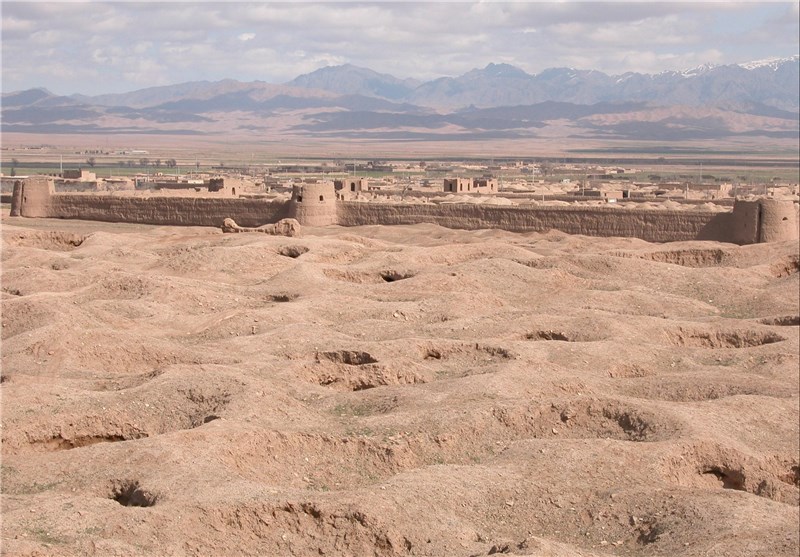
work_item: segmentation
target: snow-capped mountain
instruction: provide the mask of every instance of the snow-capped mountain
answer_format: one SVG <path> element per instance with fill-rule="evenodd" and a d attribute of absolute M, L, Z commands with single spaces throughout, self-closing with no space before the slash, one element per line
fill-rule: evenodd
<path fill-rule="evenodd" d="M 794 55 L 794 56 L 782 58 L 771 58 L 747 62 L 736 64 L 739 66 L 748 70 L 753 70 L 761 68 L 768 68 L 775 71 L 787 64 L 796 63 L 800 60 L 800 55 Z"/>
<path fill-rule="evenodd" d="M 608 75 L 600 71 L 569 68 L 551 68 L 534 75 L 508 64 L 489 64 L 485 68 L 472 70 L 458 77 L 444 77 L 399 90 L 397 78 L 372 72 L 374 79 L 363 89 L 347 91 L 367 96 L 376 96 L 441 109 L 456 109 L 466 107 L 490 107 L 531 104 L 550 101 L 590 104 L 601 102 L 646 102 L 664 105 L 678 104 L 692 106 L 758 103 L 784 110 L 796 111 L 799 107 L 800 56 L 726 65 L 704 64 L 690 69 L 649 74 L 630 72 L 620 75 Z M 326 84 L 337 81 L 332 77 L 341 72 L 343 77 L 352 75 L 352 66 L 327 67 L 295 79 L 291 85 L 317 88 L 342 93 Z M 376 92 L 391 89 L 391 97 Z M 388 79 L 384 86 L 374 80 Z"/>
<path fill-rule="evenodd" d="M 553 126 L 549 133 L 569 133 L 578 137 L 676 141 L 756 135 L 783 140 L 797 138 L 800 106 L 800 57 L 724 65 L 707 64 L 688 70 L 647 74 L 631 72 L 619 75 L 573 68 L 551 68 L 534 75 L 510 64 L 491 64 L 456 77 L 445 77 L 420 83 L 353 66 L 328 67 L 299 77 L 286 85 L 229 80 L 193 82 L 145 89 L 122 94 L 91 96 L 59 96 L 38 88 L 2 96 L 2 131 L 28 133 L 79 133 L 264 134 L 298 134 L 306 137 L 396 139 L 486 139 L 535 137 L 543 127 Z"/>

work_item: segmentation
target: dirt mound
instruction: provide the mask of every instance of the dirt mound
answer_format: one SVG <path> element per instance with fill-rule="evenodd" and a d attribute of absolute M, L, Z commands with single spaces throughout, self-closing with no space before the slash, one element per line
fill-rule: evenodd
<path fill-rule="evenodd" d="M 785 315 L 787 316 L 782 316 L 765 318 L 761 319 L 760 323 L 767 325 L 778 326 L 800 326 L 800 315 Z"/>
<path fill-rule="evenodd" d="M 786 338 L 771 331 L 749 330 L 739 330 L 727 331 L 711 330 L 689 329 L 679 328 L 678 331 L 669 334 L 671 342 L 677 346 L 693 347 L 711 349 L 750 348 L 785 341 Z"/>
<path fill-rule="evenodd" d="M 4 552 L 16 555 L 555 555 L 766 555 L 784 557 L 797 555 L 800 488 L 800 442 L 797 242 L 743 246 L 690 242 L 657 246 L 640 240 L 547 234 L 451 230 L 432 225 L 312 229 L 300 239 L 262 234 L 225 234 L 215 230 L 20 219 L 27 228 L 3 224 L 2 315 L 2 463 Z"/>
<path fill-rule="evenodd" d="M 672 250 L 661 250 L 643 253 L 627 252 L 617 252 L 613 255 L 624 257 L 636 257 L 647 260 L 657 262 L 697 268 L 721 266 L 726 265 L 731 259 L 731 250 L 719 248 L 688 248 L 690 249 Z"/>
<path fill-rule="evenodd" d="M 515 409 L 498 408 L 493 413 L 496 419 L 515 434 L 534 437 L 603 438 L 631 441 L 658 441 L 671 437 L 681 429 L 679 423 L 673 419 L 666 416 L 662 417 L 652 411 L 627 406 L 621 402 L 586 399 L 577 399 Z"/>
<path fill-rule="evenodd" d="M 678 457 L 667 460 L 663 466 L 669 470 L 668 474 L 681 485 L 711 490 L 720 489 L 742 491 L 794 506 L 800 505 L 800 477 L 798 473 L 800 459 L 792 458 L 769 456 L 759 458 L 746 455 L 734 449 L 709 443 L 698 443 L 685 448 Z"/>
<path fill-rule="evenodd" d="M 781 259 L 771 264 L 770 269 L 773 274 L 776 278 L 782 278 L 790 276 L 799 272 L 800 270 L 800 257 L 796 254 L 792 254 Z"/>
<path fill-rule="evenodd" d="M 71 251 L 81 246 L 88 236 L 86 235 L 57 231 L 19 230 L 11 234 L 4 235 L 4 241 L 10 246 L 16 246 L 58 251 Z"/>
<path fill-rule="evenodd" d="M 316 353 L 315 358 L 316 362 L 307 369 L 311 381 L 324 386 L 347 390 L 358 391 L 388 385 L 400 385 L 424 382 L 424 378 L 410 370 L 402 369 L 395 369 L 381 364 L 367 352 L 344 350 L 340 351 Z"/>
<path fill-rule="evenodd" d="M 350 269 L 345 270 L 335 269 L 324 269 L 325 276 L 334 280 L 359 284 L 380 284 L 383 282 L 395 282 L 413 277 L 415 273 L 408 271 L 400 271 L 392 269 L 376 271 L 361 271 Z"/>

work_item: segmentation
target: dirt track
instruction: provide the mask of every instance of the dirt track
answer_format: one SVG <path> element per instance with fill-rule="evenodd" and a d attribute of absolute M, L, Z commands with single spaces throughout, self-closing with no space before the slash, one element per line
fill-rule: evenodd
<path fill-rule="evenodd" d="M 212 230 L 5 218 L 2 231 L 2 507 L 4 552 L 10 555 L 531 555 L 796 556 L 799 548 L 800 430 L 800 267 L 797 242 L 748 246 L 695 242 L 656 245 L 639 240 L 492 231 L 454 231 L 432 225 L 307 229 L 297 239 Z"/>

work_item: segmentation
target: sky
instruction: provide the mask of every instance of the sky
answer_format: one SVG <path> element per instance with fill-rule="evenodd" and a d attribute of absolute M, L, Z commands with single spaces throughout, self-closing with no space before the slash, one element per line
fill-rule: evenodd
<path fill-rule="evenodd" d="M 553 66 L 598 70 L 614 75 L 630 71 L 649 73 L 692 68 L 702 64 L 724 64 L 798 55 L 798 2 L 509 2 L 256 2 L 28 2 L 2 2 L 2 89 L 4 93 L 41 86 L 57 94 L 94 94 L 126 92 L 148 87 L 193 81 L 230 79 L 282 83 L 322 67 L 349 63 L 402 78 L 425 80 L 446 76 L 457 76 L 490 63 L 510 63 L 533 75 Z"/>

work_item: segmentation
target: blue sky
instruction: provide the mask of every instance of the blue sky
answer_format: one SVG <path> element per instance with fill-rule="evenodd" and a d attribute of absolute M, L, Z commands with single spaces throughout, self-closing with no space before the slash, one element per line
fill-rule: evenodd
<path fill-rule="evenodd" d="M 281 3 L 205 2 L 2 2 L 2 92 L 41 86 L 59 94 L 124 92 L 146 87 L 200 80 L 232 79 L 281 83 L 324 66 L 349 63 L 403 78 L 429 79 L 460 74 L 492 62 L 513 64 L 532 74 L 550 67 L 565 66 L 619 74 L 630 71 L 653 73 L 691 68 L 705 63 L 724 64 L 798 54 L 798 3 L 732 2 L 429 2 L 303 2 Z"/>

